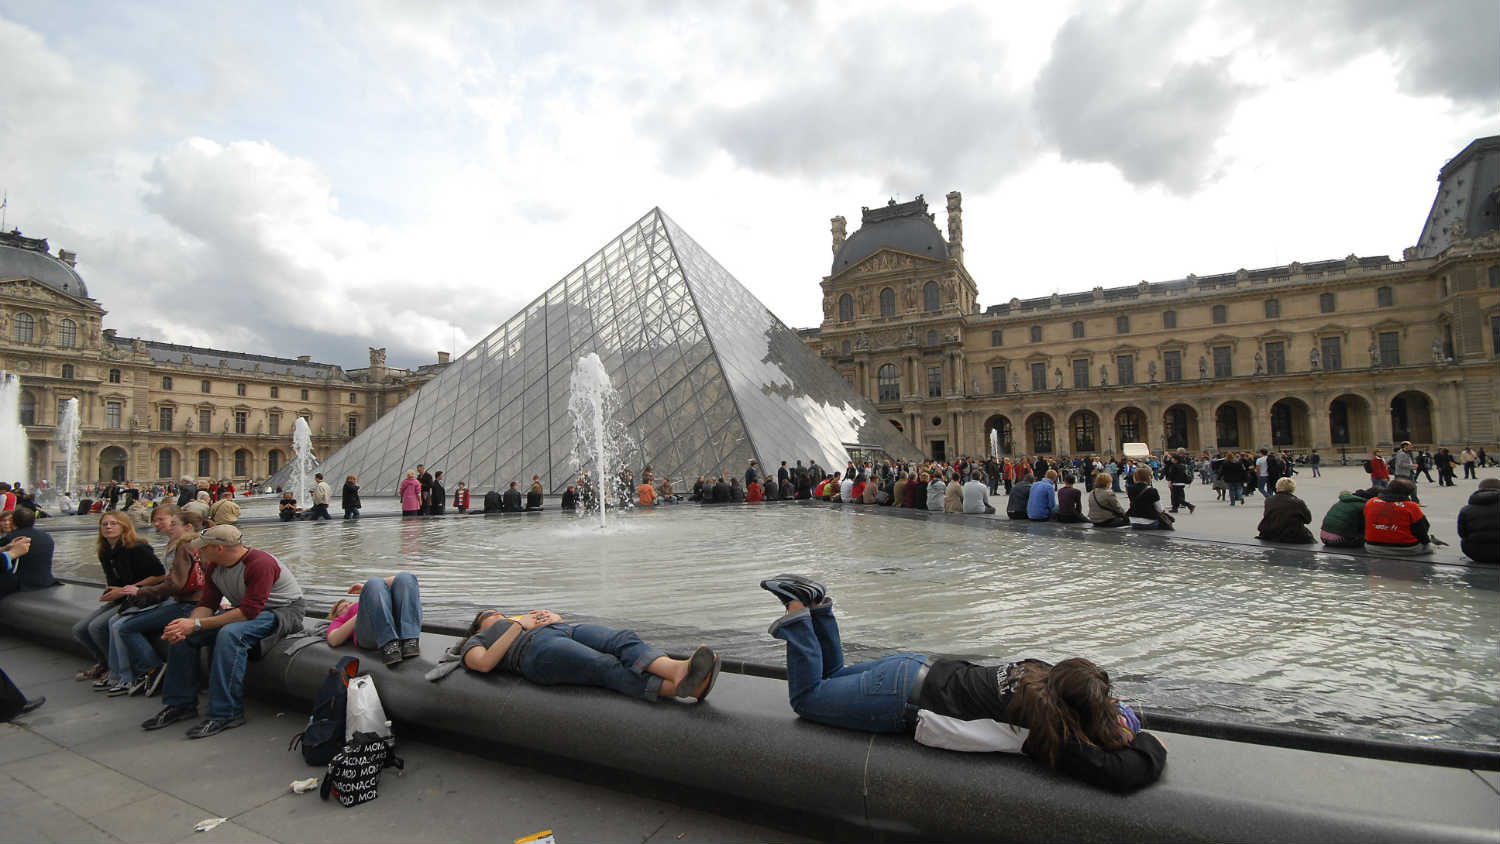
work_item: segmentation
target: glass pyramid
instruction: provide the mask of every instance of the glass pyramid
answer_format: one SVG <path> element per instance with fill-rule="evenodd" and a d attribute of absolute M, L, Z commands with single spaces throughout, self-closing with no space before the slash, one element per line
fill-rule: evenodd
<path fill-rule="evenodd" d="M 443 470 L 449 490 L 462 480 L 478 495 L 517 480 L 523 490 L 537 474 L 546 490 L 560 493 L 576 476 L 570 460 L 574 437 L 568 407 L 570 378 L 578 357 L 598 353 L 622 399 L 621 414 L 658 478 L 670 476 L 685 490 L 699 474 L 742 474 L 751 458 L 773 471 L 780 461 L 813 460 L 828 468 L 842 468 L 854 447 L 914 460 L 920 456 L 913 446 L 714 259 L 659 209 L 655 208 L 323 463 L 319 470 L 330 480 L 357 473 L 364 494 L 394 494 L 405 472 L 421 462 L 431 471 Z"/>

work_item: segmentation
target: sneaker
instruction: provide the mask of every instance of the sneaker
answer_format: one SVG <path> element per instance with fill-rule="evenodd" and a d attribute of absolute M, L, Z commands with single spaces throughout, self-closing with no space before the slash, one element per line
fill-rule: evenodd
<path fill-rule="evenodd" d="M 116 697 L 130 694 L 134 684 L 130 682 L 122 682 L 111 684 L 106 690 L 106 695 L 110 697 Z"/>
<path fill-rule="evenodd" d="M 157 668 L 151 675 L 151 679 L 145 692 L 146 697 L 154 697 L 159 693 L 163 685 L 165 674 L 165 666 Z"/>
<path fill-rule="evenodd" d="M 421 652 L 419 639 L 414 638 L 401 641 L 401 654 L 403 658 L 419 658 Z"/>
<path fill-rule="evenodd" d="M 384 664 L 388 666 L 394 665 L 402 661 L 403 657 L 401 643 L 395 639 L 381 647 L 381 654 Z"/>
<path fill-rule="evenodd" d="M 169 706 L 165 707 L 154 716 L 141 724 L 142 728 L 149 731 L 163 728 L 179 721 L 197 717 L 198 713 L 195 706 Z"/>
<path fill-rule="evenodd" d="M 148 672 L 137 676 L 135 680 L 131 683 L 129 692 L 130 696 L 140 696 L 145 694 L 150 685 L 153 678 L 153 672 Z"/>
<path fill-rule="evenodd" d="M 206 719 L 187 731 L 186 735 L 190 739 L 198 739 L 216 735 L 224 731 L 244 725 L 246 721 L 242 714 L 226 719 Z"/>
<path fill-rule="evenodd" d="M 28 699 L 19 712 L 17 716 L 27 714 L 35 710 L 46 702 L 46 696 L 41 696 Z"/>
<path fill-rule="evenodd" d="M 795 600 L 810 608 L 819 603 L 826 596 L 826 588 L 816 582 L 804 577 L 792 574 L 783 574 L 761 582 L 760 587 L 770 592 L 781 600 L 785 607 Z"/>
<path fill-rule="evenodd" d="M 76 681 L 96 680 L 106 671 L 106 667 L 101 664 L 96 664 L 79 672 L 75 676 Z"/>
<path fill-rule="evenodd" d="M 106 675 L 100 677 L 93 682 L 91 687 L 95 692 L 106 691 L 116 683 Z"/>

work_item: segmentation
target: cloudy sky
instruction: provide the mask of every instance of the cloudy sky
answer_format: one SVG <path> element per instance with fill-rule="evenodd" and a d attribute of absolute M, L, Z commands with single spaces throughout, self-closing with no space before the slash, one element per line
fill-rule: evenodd
<path fill-rule="evenodd" d="M 9 192 L 8 225 L 80 253 L 79 269 L 120 333 L 363 366 L 367 345 L 388 345 L 393 366 L 429 362 L 437 349 L 461 352 L 656 204 L 661 206 L 787 323 L 810 326 L 822 319 L 817 285 L 831 263 L 828 221 L 920 193 L 940 212 L 947 190 L 964 191 L 966 260 L 984 302 L 1356 254 L 1399 254 L 1418 237 L 1441 164 L 1474 137 L 1500 133 L 1500 5 L 1493 0 L 1257 0 L 1192 3 L 691 3 L 356 2 L 220 4 L 0 0 L 0 186 Z"/>

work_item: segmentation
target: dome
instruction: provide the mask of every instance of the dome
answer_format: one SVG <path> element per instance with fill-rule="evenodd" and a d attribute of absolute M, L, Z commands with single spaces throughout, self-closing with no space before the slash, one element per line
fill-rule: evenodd
<path fill-rule="evenodd" d="M 830 274 L 836 274 L 853 266 L 882 248 L 887 248 L 938 259 L 951 257 L 946 241 L 926 210 L 926 203 L 919 197 L 914 201 L 897 205 L 893 202 L 884 208 L 864 209 L 861 228 L 848 238 L 835 256 Z"/>
<path fill-rule="evenodd" d="M 30 278 L 67 295 L 79 298 L 89 298 L 88 288 L 72 266 L 46 252 L 46 241 L 20 237 L 11 233 L 5 233 L 0 241 L 0 278 Z M 24 240 L 26 245 L 17 245 Z"/>

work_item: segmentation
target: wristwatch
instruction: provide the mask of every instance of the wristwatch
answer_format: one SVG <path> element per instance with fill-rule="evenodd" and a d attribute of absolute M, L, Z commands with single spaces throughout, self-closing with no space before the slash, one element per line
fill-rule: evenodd
<path fill-rule="evenodd" d="M 194 618 L 194 627 L 195 631 L 202 631 L 201 618 Z"/>

